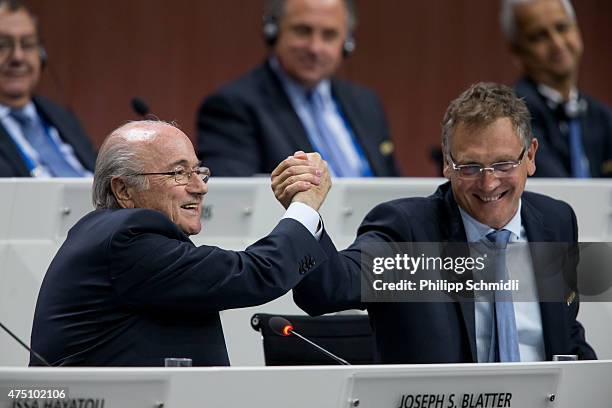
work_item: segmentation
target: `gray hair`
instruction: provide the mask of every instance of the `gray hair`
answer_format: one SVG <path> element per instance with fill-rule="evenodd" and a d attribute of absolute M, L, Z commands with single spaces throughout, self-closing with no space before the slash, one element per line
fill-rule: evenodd
<path fill-rule="evenodd" d="M 279 25 L 284 15 L 287 0 L 266 0 L 264 19 L 268 19 L 274 21 Z M 354 0 L 343 0 L 348 14 L 348 32 L 351 36 L 357 24 L 357 12 L 355 2 Z"/>
<path fill-rule="evenodd" d="M 92 192 L 93 205 L 97 209 L 104 209 L 121 208 L 112 190 L 111 185 L 113 178 L 121 177 L 128 186 L 141 190 L 149 189 L 148 178 L 136 175 L 144 172 L 146 151 L 142 143 L 138 143 L 129 139 L 126 134 L 129 129 L 140 127 L 166 125 L 178 128 L 175 123 L 156 120 L 130 121 L 111 132 L 102 145 L 98 153 L 95 169 Z M 148 141 L 155 139 L 154 134 Z"/>
<path fill-rule="evenodd" d="M 500 15 L 500 24 L 502 32 L 507 41 L 514 45 L 517 40 L 517 29 L 514 11 L 515 6 L 532 2 L 538 0 L 501 0 Z M 576 20 L 575 12 L 570 0 L 559 0 L 572 21 Z"/>
<path fill-rule="evenodd" d="M 501 84 L 481 82 L 473 85 L 450 103 L 442 122 L 442 141 L 445 154 L 449 154 L 451 137 L 454 130 L 460 124 L 476 127 L 486 126 L 501 118 L 507 118 L 511 121 L 514 131 L 521 139 L 524 146 L 528 148 L 533 138 L 531 128 L 531 116 L 523 100 L 517 97 L 511 88 Z"/>

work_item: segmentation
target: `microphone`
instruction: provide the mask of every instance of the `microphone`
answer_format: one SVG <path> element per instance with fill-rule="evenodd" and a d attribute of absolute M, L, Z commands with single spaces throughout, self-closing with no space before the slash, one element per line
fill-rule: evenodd
<path fill-rule="evenodd" d="M 299 338 L 314 347 L 321 352 L 334 360 L 339 363 L 343 365 L 351 365 L 350 363 L 327 350 L 301 335 L 295 331 L 293 325 L 286 319 L 282 317 L 278 316 L 274 316 L 269 319 L 268 324 L 272 331 L 279 335 L 286 337 L 293 335 Z"/>
<path fill-rule="evenodd" d="M 135 113 L 145 118 L 150 112 L 149 106 L 140 98 L 138 97 L 134 97 L 131 101 L 131 106 Z"/>
<path fill-rule="evenodd" d="M 43 357 L 29 347 L 28 348 L 27 344 L 20 339 L 13 333 L 3 324 L 0 321 L 0 327 L 3 329 L 20 344 L 20 345 L 26 349 L 40 361 L 45 365 L 49 367 L 52 367 Z"/>

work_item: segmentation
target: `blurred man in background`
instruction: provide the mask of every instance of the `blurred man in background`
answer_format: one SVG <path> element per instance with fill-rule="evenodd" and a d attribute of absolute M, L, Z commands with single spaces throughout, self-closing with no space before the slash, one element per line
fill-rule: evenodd
<path fill-rule="evenodd" d="M 369 90 L 334 77 L 344 57 L 351 53 L 355 46 L 353 32 L 356 22 L 355 2 L 348 0 L 269 0 L 266 5 L 263 30 L 265 39 L 270 48 L 270 55 L 262 65 L 208 97 L 200 108 L 197 119 L 199 157 L 214 169 L 217 176 L 249 176 L 261 173 L 271 173 L 278 163 L 298 150 L 319 152 L 329 165 L 332 175 L 343 177 L 398 176 L 398 171 L 393 156 L 394 145 L 391 141 L 385 116 L 378 98 Z"/>
<path fill-rule="evenodd" d="M 539 142 L 536 177 L 570 177 L 583 178 L 612 176 L 612 113 L 608 107 L 578 90 L 577 86 L 579 65 L 583 50 L 583 43 L 574 10 L 569 0 L 502 0 L 500 20 L 503 32 L 514 56 L 524 75 L 515 86 L 517 95 L 524 98 L 532 116 L 533 131 Z"/>
<path fill-rule="evenodd" d="M 40 41 L 36 19 L 25 5 L 15 0 L 0 0 L 0 177 L 77 177 L 90 176 L 95 164 L 95 152 L 87 135 L 74 115 L 45 98 L 35 95 L 34 91 L 40 79 L 41 73 L 46 61 L 46 53 Z"/>

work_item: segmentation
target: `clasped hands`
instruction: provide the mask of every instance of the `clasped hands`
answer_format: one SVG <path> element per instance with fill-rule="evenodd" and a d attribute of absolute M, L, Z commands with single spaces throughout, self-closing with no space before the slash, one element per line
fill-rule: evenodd
<path fill-rule="evenodd" d="M 326 197 L 328 192 L 331 187 L 331 180 L 328 169 L 327 162 L 317 153 L 306 153 L 302 151 L 298 151 L 280 163 L 271 174 L 271 187 L 277 200 L 287 209 L 292 202 L 300 202 L 305 204 L 318 211 Z"/>

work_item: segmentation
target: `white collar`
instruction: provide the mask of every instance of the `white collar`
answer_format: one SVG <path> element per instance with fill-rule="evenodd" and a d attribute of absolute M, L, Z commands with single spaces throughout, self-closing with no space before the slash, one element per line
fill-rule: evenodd
<path fill-rule="evenodd" d="M 560 92 L 553 88 L 541 83 L 537 83 L 537 89 L 540 94 L 545 97 L 550 107 L 554 109 L 559 105 L 567 102 Z M 578 101 L 578 91 L 574 86 L 570 91 L 569 97 L 569 101 Z"/>
<path fill-rule="evenodd" d="M 468 242 L 478 242 L 491 232 L 495 231 L 495 229 L 487 225 L 480 222 L 471 216 L 459 206 L 460 215 L 461 215 Z M 519 200 L 519 204 L 516 212 L 509 222 L 504 226 L 501 229 L 509 230 L 513 235 L 515 240 L 516 239 L 520 238 L 522 222 L 521 214 L 522 200 Z"/>

